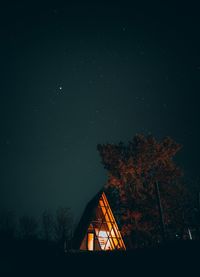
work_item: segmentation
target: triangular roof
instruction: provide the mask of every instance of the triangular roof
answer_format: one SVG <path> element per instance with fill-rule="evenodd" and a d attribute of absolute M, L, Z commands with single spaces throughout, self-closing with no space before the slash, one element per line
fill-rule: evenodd
<path fill-rule="evenodd" d="M 87 205 L 76 229 L 74 234 L 73 247 L 74 249 L 89 250 L 113 250 L 118 249 L 125 250 L 126 248 L 124 242 L 113 214 L 107 198 L 105 192 L 102 190 L 97 193 Z M 88 246 L 89 235 L 92 236 L 92 241 L 93 246 Z"/>

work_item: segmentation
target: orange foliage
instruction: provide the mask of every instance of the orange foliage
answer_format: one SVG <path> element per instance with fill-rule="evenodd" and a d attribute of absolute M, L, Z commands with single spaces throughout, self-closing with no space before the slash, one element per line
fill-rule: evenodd
<path fill-rule="evenodd" d="M 165 211 L 164 215 L 166 224 L 170 224 L 174 219 L 173 211 L 180 218 L 181 202 L 177 203 L 176 199 L 179 199 L 184 187 L 178 186 L 180 177 L 182 176 L 181 170 L 177 166 L 173 160 L 174 157 L 181 147 L 175 141 L 168 137 L 158 142 L 154 137 L 150 136 L 136 135 L 126 146 L 122 143 L 116 144 L 108 144 L 98 145 L 98 150 L 101 156 L 103 165 L 108 171 L 108 180 L 106 186 L 111 187 L 118 190 L 120 196 L 121 204 L 125 213 L 123 217 L 123 225 L 122 232 L 129 235 L 134 229 L 150 232 L 153 230 L 155 231 L 155 226 L 158 226 L 158 210 L 155 195 L 155 182 L 158 182 L 160 187 L 162 202 Z M 176 219 L 176 223 L 180 221 L 182 219 Z"/>

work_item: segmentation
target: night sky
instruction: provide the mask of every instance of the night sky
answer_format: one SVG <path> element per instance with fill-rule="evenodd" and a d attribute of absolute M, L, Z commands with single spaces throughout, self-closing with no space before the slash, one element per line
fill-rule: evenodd
<path fill-rule="evenodd" d="M 76 218 L 79 216 L 86 203 L 106 182 L 107 174 L 100 162 L 100 158 L 96 148 L 97 143 L 128 141 L 137 133 L 152 134 L 158 138 L 170 136 L 183 145 L 183 148 L 177 157 L 177 161 L 183 168 L 187 180 L 197 180 L 199 174 L 200 138 L 199 122 L 200 78 L 200 24 L 199 7 L 190 1 L 186 4 L 164 1 L 156 3 L 140 1 L 140 4 L 126 4 L 125 2 L 95 1 L 91 3 L 83 1 L 43 2 L 39 4 L 29 1 L 10 1 L 0 7 L 1 35 L 0 51 L 1 55 L 0 110 L 1 129 L 0 144 L 0 208 L 12 209 L 17 213 L 29 213 L 38 214 L 48 207 L 53 211 L 60 206 L 70 206 Z"/>

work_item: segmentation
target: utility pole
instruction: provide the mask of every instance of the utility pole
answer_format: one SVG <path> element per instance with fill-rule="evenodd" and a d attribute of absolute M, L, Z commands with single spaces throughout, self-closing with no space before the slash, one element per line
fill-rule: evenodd
<path fill-rule="evenodd" d="M 160 220 L 161 232 L 163 240 L 163 242 L 166 242 L 166 231 L 164 221 L 163 210 L 160 197 L 160 192 L 158 183 L 156 180 L 155 185 L 155 187 L 157 202 L 159 210 L 159 216 Z"/>

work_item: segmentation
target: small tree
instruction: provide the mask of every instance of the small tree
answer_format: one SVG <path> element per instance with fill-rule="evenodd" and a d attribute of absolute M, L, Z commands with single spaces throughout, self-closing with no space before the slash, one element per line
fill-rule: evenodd
<path fill-rule="evenodd" d="M 68 208 L 61 207 L 57 209 L 55 221 L 55 238 L 59 245 L 60 245 L 65 251 L 67 247 L 68 249 L 68 245 L 71 238 L 72 226 L 73 220 L 71 212 L 69 208 Z"/>
<path fill-rule="evenodd" d="M 42 233 L 44 240 L 46 240 L 48 242 L 52 240 L 53 236 L 54 228 L 54 223 L 55 225 L 53 215 L 47 210 L 46 209 L 43 213 L 42 218 Z"/>
<path fill-rule="evenodd" d="M 14 239 L 16 230 L 16 219 L 14 213 L 11 211 L 2 211 L 0 214 L 0 239 L 4 240 L 7 239 Z"/>
<path fill-rule="evenodd" d="M 97 148 L 100 154 L 104 168 L 108 170 L 108 179 L 106 187 L 111 188 L 118 192 L 121 203 L 120 207 L 123 215 L 122 226 L 122 233 L 127 236 L 131 242 L 132 246 L 136 247 L 148 245 L 157 242 L 161 241 L 161 227 L 159 223 L 159 211 L 156 198 L 155 183 L 158 182 L 161 196 L 161 201 L 164 211 L 164 223 L 168 228 L 168 232 L 174 231 L 174 235 L 181 230 L 183 223 L 183 209 L 186 198 L 186 192 L 185 188 L 181 182 L 182 173 L 173 160 L 176 153 L 180 150 L 181 146 L 168 137 L 159 142 L 152 136 L 137 135 L 126 145 L 123 143 L 98 145 Z"/>
<path fill-rule="evenodd" d="M 38 224 L 36 220 L 33 216 L 23 215 L 25 216 L 20 217 L 19 220 L 19 231 L 22 239 L 28 240 L 33 239 L 35 239 L 37 236 Z"/>

